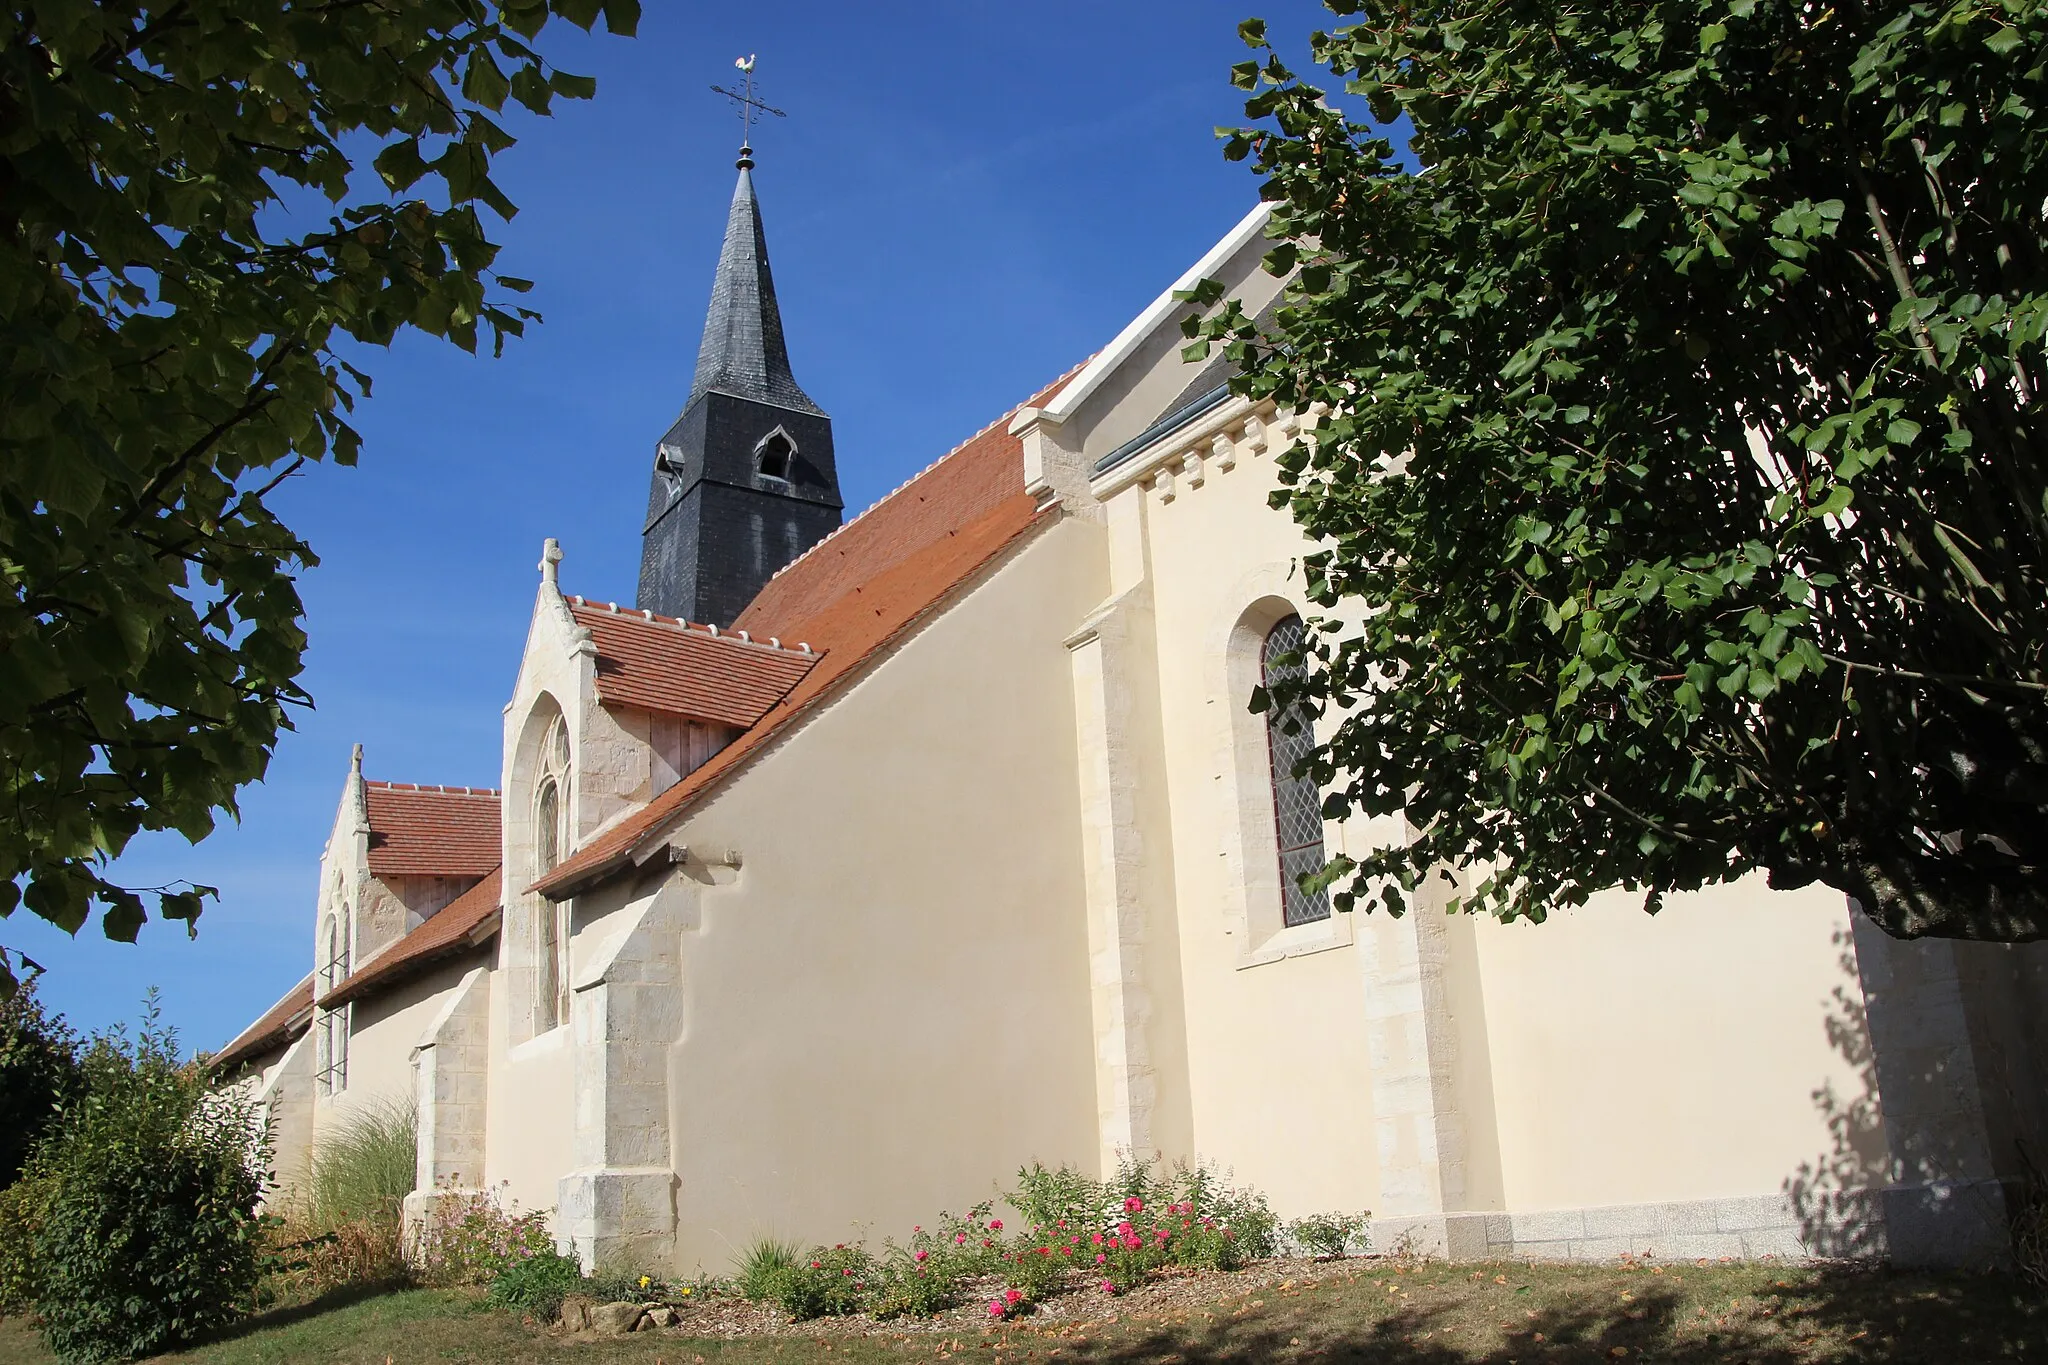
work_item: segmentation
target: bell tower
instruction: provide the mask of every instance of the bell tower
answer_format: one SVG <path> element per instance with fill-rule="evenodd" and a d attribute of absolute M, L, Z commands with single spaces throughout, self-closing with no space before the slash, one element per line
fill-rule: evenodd
<path fill-rule="evenodd" d="M 751 146 L 741 146 L 738 176 L 691 389 L 681 414 L 657 444 L 638 585 L 638 607 L 698 622 L 729 626 L 771 576 L 840 525 L 843 506 L 837 480 L 830 418 L 797 385 L 791 370 L 751 173 L 754 166 Z"/>

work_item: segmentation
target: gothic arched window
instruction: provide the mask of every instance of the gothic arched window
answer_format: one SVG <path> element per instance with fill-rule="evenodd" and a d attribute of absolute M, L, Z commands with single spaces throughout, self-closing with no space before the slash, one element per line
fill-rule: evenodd
<path fill-rule="evenodd" d="M 779 428 L 763 439 L 756 449 L 757 470 L 761 475 L 787 482 L 791 477 L 795 446 L 785 432 Z"/>
<path fill-rule="evenodd" d="M 535 877 L 543 876 L 560 862 L 566 840 L 565 817 L 570 770 L 570 752 L 565 723 L 557 716 L 542 744 L 534 807 Z M 537 929 L 535 995 L 536 1033 L 556 1027 L 567 1017 L 565 943 L 561 930 L 562 906 L 541 896 L 534 906 Z"/>
<path fill-rule="evenodd" d="M 1299 878 L 1322 869 L 1325 863 L 1320 792 L 1313 776 L 1294 776 L 1297 765 L 1313 750 L 1313 737 L 1307 717 L 1294 706 L 1271 708 L 1267 714 L 1268 754 L 1275 815 L 1284 925 L 1293 926 L 1330 918 L 1331 908 L 1327 890 L 1303 891 Z M 1270 689 L 1276 681 L 1300 679 L 1306 671 L 1300 661 L 1305 634 L 1301 617 L 1291 614 L 1274 625 L 1265 638 L 1261 658 L 1261 684 Z"/>
<path fill-rule="evenodd" d="M 338 1008 L 321 1010 L 316 1041 L 316 1064 L 321 1092 L 331 1094 L 346 1088 L 349 1033 L 349 1007 L 345 1005 Z M 347 912 L 345 907 L 337 914 L 330 914 L 323 923 L 319 984 L 322 995 L 342 984 L 349 976 L 349 958 Z"/>

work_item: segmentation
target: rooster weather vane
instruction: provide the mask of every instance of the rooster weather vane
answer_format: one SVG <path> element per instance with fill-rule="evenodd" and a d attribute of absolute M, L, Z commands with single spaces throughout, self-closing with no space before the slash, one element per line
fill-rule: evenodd
<path fill-rule="evenodd" d="M 755 96 L 754 73 L 757 56 L 750 54 L 735 60 L 735 67 L 745 76 L 742 90 L 713 85 L 712 90 L 734 101 L 742 121 L 743 137 L 738 165 L 742 168 L 752 167 L 751 127 L 757 116 L 766 115 L 787 118 L 785 111 L 766 104 Z"/>

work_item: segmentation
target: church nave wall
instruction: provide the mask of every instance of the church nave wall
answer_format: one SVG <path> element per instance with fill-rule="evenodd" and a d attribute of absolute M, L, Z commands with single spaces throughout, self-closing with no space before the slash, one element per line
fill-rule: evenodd
<path fill-rule="evenodd" d="M 1072 703 L 1062 639 L 1101 594 L 1100 532 L 1068 521 L 1042 530 L 709 798 L 670 839 L 693 855 L 673 876 L 692 879 L 699 927 L 681 932 L 683 1027 L 671 1061 L 670 1097 L 679 1217 L 677 1267 L 722 1270 L 755 1235 L 838 1242 L 859 1224 L 893 1235 L 987 1196 L 1027 1160 L 1094 1165 L 1096 1138 L 1087 954 L 1082 920 Z M 699 865 L 732 851 L 739 868 Z"/>

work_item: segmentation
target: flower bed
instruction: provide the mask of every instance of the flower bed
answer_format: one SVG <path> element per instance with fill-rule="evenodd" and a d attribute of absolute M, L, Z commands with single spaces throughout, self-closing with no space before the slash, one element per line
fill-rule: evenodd
<path fill-rule="evenodd" d="M 1293 1235 L 1322 1228 L 1335 1216 L 1348 1228 L 1362 1220 L 1330 1215 L 1283 1228 L 1261 1194 L 1232 1185 L 1209 1166 L 1181 1164 L 1163 1171 L 1151 1164 L 1126 1160 L 1113 1181 L 1098 1181 L 1067 1168 L 1026 1167 L 1003 1202 L 1019 1215 L 1012 1223 L 994 1214 L 994 1200 L 913 1229 L 908 1241 L 885 1240 L 879 1254 L 859 1245 L 816 1246 L 807 1251 L 767 1238 L 746 1252 L 737 1282 L 709 1281 L 685 1287 L 662 1285 L 638 1297 L 678 1310 L 692 1292 L 696 1296 L 683 1322 L 692 1331 L 712 1330 L 714 1317 L 743 1325 L 735 1335 L 761 1331 L 765 1317 L 788 1322 L 860 1318 L 870 1323 L 969 1314 L 985 1325 L 1044 1311 L 1061 1297 L 1083 1296 L 1098 1306 L 1164 1279 L 1232 1272 L 1275 1256 L 1284 1241 L 1304 1246 L 1330 1239 Z"/>

